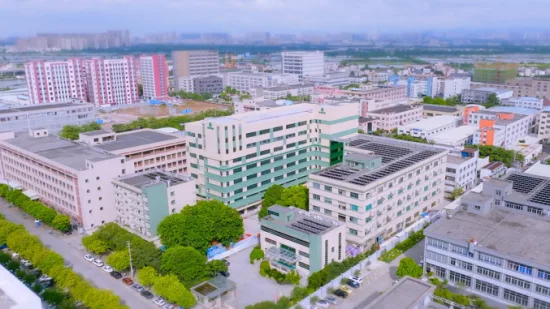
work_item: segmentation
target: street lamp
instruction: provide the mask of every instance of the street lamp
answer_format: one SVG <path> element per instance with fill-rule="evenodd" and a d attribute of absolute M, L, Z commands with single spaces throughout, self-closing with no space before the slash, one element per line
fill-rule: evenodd
<path fill-rule="evenodd" d="M 133 274 L 134 276 L 133 272 L 133 268 L 131 254 L 131 248 L 130 241 L 127 241 L 128 248 L 129 252 L 130 266 L 131 278 L 134 279 Z"/>

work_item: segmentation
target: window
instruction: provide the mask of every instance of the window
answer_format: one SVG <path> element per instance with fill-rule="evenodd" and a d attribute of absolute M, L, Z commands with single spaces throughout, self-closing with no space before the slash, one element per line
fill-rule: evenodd
<path fill-rule="evenodd" d="M 351 205 L 351 209 L 354 211 L 358 211 L 359 209 L 360 208 L 356 205 Z"/>
<path fill-rule="evenodd" d="M 550 296 L 550 288 L 544 287 L 545 286 L 536 285 L 536 292 L 540 294 Z"/>
<path fill-rule="evenodd" d="M 267 232 L 267 233 L 275 235 L 282 238 L 298 244 L 303 246 L 309 248 L 309 242 L 299 239 L 281 232 L 272 229 L 265 226 L 261 226 L 261 230 Z"/>
<path fill-rule="evenodd" d="M 256 136 L 256 132 L 249 132 L 251 133 L 247 133 L 246 136 L 248 138 Z"/>
<path fill-rule="evenodd" d="M 447 256 L 443 255 L 430 251 L 426 251 L 426 258 L 428 259 L 437 261 L 443 263 L 447 263 Z"/>
<path fill-rule="evenodd" d="M 500 281 L 501 277 L 501 275 L 500 273 L 483 267 L 477 266 L 477 273 L 483 276 L 484 276 L 495 279 Z"/>
<path fill-rule="evenodd" d="M 474 266 L 470 263 L 459 260 L 452 258 L 450 264 L 456 267 L 468 270 L 468 271 L 472 271 L 473 267 Z"/>
<path fill-rule="evenodd" d="M 280 131 L 284 128 L 281 126 L 279 126 L 272 129 L 274 130 L 272 131 L 276 132 Z"/>
<path fill-rule="evenodd" d="M 320 207 L 318 206 L 314 206 L 312 207 L 313 211 L 320 212 Z"/>
<path fill-rule="evenodd" d="M 326 186 L 325 184 L 324 189 L 326 191 L 332 192 L 332 187 L 330 186 Z"/>
<path fill-rule="evenodd" d="M 325 209 L 324 212 L 326 215 L 332 215 L 332 211 L 327 209 Z"/>
<path fill-rule="evenodd" d="M 508 269 L 525 274 L 531 276 L 532 274 L 532 267 L 517 263 L 516 262 L 508 261 L 507 266 Z"/>
<path fill-rule="evenodd" d="M 527 306 L 528 304 L 528 296 L 506 289 L 504 289 L 504 293 L 503 295 L 504 299 L 505 299 L 511 302 L 516 303 L 523 306 Z"/>
<path fill-rule="evenodd" d="M 357 230 L 353 229 L 350 228 L 349 230 L 349 234 L 353 235 L 357 235 L 358 231 L 357 233 Z"/>
<path fill-rule="evenodd" d="M 537 299 L 534 299 L 534 309 L 550 309 L 550 303 Z"/>
<path fill-rule="evenodd" d="M 320 188 L 320 184 L 318 183 L 313 183 L 313 188 L 318 189 Z"/>
<path fill-rule="evenodd" d="M 451 251 L 458 254 L 466 256 L 469 256 L 469 252 L 468 248 L 451 244 Z"/>
<path fill-rule="evenodd" d="M 302 262 L 297 263 L 299 264 L 299 266 L 307 270 L 309 270 L 309 265 Z"/>
<path fill-rule="evenodd" d="M 324 200 L 324 202 L 332 204 L 332 199 L 325 197 Z"/>
<path fill-rule="evenodd" d="M 450 273 L 449 280 L 454 282 L 463 284 L 464 286 L 469 287 L 471 286 L 471 277 L 452 271 L 450 271 Z"/>
<path fill-rule="evenodd" d="M 521 288 L 528 289 L 529 291 L 530 287 L 530 283 L 524 280 L 514 277 L 506 275 L 505 280 L 508 283 L 517 286 Z"/>
<path fill-rule="evenodd" d="M 446 270 L 445 268 L 430 264 L 426 264 L 428 273 L 429 272 L 434 272 L 438 278 L 446 278 Z"/>
<path fill-rule="evenodd" d="M 478 260 L 494 265 L 498 266 L 502 266 L 503 260 L 500 258 L 480 252 L 478 255 Z"/>
<path fill-rule="evenodd" d="M 286 125 L 286 129 L 288 129 L 296 127 L 296 124 L 294 123 L 292 124 L 290 124 Z"/>
<path fill-rule="evenodd" d="M 268 244 L 269 243 L 273 245 L 276 245 L 277 243 L 277 242 L 271 239 L 267 238 L 265 238 L 265 240 Z"/>
<path fill-rule="evenodd" d="M 299 255 L 303 256 L 307 258 L 309 258 L 309 254 L 302 251 L 299 251 Z"/>
<path fill-rule="evenodd" d="M 538 272 L 537 278 L 538 276 L 538 278 L 550 281 L 550 272 L 547 272 L 539 269 Z"/>
<path fill-rule="evenodd" d="M 349 218 L 351 223 L 353 223 L 357 224 L 358 222 L 358 218 L 350 216 Z"/>
<path fill-rule="evenodd" d="M 358 199 L 359 197 L 358 193 L 352 192 L 350 192 L 350 197 L 353 198 Z"/>
<path fill-rule="evenodd" d="M 368 211 L 372 209 L 372 204 L 370 204 L 365 207 L 365 211 Z"/>
<path fill-rule="evenodd" d="M 499 294 L 499 287 L 490 283 L 483 281 L 479 280 L 476 280 L 476 284 L 475 289 L 484 293 L 489 294 L 494 296 L 498 296 Z"/>
<path fill-rule="evenodd" d="M 446 242 L 439 240 L 431 238 L 428 238 L 428 245 L 431 246 L 442 249 L 447 250 L 449 244 Z"/>
<path fill-rule="evenodd" d="M 314 200 L 320 200 L 320 196 L 316 194 L 312 194 L 314 195 L 312 196 Z"/>

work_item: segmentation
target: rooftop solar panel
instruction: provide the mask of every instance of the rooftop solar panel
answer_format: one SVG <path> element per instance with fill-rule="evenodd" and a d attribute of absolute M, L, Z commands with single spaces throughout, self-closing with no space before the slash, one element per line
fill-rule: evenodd
<path fill-rule="evenodd" d="M 528 176 L 516 174 L 511 174 L 511 175 L 507 177 L 507 179 L 513 182 L 513 189 L 518 192 L 525 194 L 527 194 L 531 192 L 545 180 L 542 179 Z"/>

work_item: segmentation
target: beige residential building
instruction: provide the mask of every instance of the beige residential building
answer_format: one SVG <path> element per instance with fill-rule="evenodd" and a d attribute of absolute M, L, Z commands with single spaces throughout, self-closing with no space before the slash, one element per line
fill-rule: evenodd
<path fill-rule="evenodd" d="M 414 122 L 418 121 L 422 119 L 423 107 L 421 104 L 415 105 L 410 105 L 402 104 L 367 112 L 367 116 L 375 118 L 373 130 L 381 129 L 380 130 L 390 131 L 396 129 L 400 126 L 408 124 Z"/>
<path fill-rule="evenodd" d="M 219 73 L 219 57 L 217 51 L 207 50 L 191 50 L 187 51 L 176 51 L 172 52 L 173 70 L 173 74 L 175 82 L 175 85 L 179 86 L 178 78 L 183 77 L 201 75 L 210 75 Z"/>
<path fill-rule="evenodd" d="M 120 133 L 115 133 L 101 130 L 83 133 L 80 134 L 79 141 L 110 153 L 124 156 L 134 164 L 134 170 L 137 172 L 160 169 L 176 173 L 184 173 L 187 171 L 186 150 L 186 142 L 184 137 L 179 136 L 150 129 L 143 129 Z"/>
<path fill-rule="evenodd" d="M 135 172 L 132 165 L 124 156 L 114 154 L 83 144 L 61 139 L 55 136 L 49 135 L 47 130 L 43 129 L 18 134 L 8 133 L 3 133 L 0 142 L 0 169 L 2 181 L 13 187 L 20 187 L 26 195 L 33 199 L 38 198 L 43 203 L 71 217 L 72 221 L 77 224 L 85 230 L 93 229 L 105 223 L 115 220 L 114 196 L 111 179 Z"/>

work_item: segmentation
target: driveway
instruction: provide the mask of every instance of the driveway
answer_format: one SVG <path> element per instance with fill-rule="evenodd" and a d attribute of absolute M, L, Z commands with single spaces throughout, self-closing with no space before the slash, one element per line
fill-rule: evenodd
<path fill-rule="evenodd" d="M 276 301 L 281 296 L 289 296 L 294 286 L 292 285 L 279 285 L 273 279 L 262 277 L 259 273 L 259 260 L 254 264 L 250 264 L 249 259 L 249 255 L 253 248 L 251 247 L 237 253 L 226 259 L 230 262 L 229 270 L 230 274 L 230 279 L 237 284 L 237 308 L 242 309 L 249 305 L 264 301 Z"/>
<path fill-rule="evenodd" d="M 151 301 L 144 298 L 129 287 L 123 284 L 120 280 L 116 280 L 99 268 L 88 262 L 84 259 L 85 251 L 80 242 L 81 236 L 76 233 L 69 236 L 63 236 L 55 233 L 49 235 L 50 228 L 45 226 L 36 227 L 33 219 L 29 216 L 24 218 L 19 209 L 15 207 L 9 208 L 4 200 L 0 200 L 0 211 L 8 220 L 25 226 L 29 232 L 39 237 L 44 245 L 63 256 L 65 260 L 70 262 L 73 266 L 73 270 L 81 275 L 95 286 L 102 289 L 111 290 L 120 297 L 122 301 L 132 309 L 151 308 L 160 308 Z"/>

